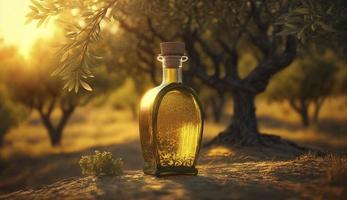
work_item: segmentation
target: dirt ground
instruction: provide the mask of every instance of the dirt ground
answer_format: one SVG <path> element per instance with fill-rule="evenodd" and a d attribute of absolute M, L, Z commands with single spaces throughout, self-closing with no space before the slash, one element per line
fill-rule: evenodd
<path fill-rule="evenodd" d="M 6 137 L 5 147 L 0 151 L 2 158 L 0 162 L 0 199 L 47 199 L 68 197 L 74 199 L 170 199 L 174 198 L 185 199 L 342 199 L 347 196 L 347 162 L 345 156 L 347 152 L 347 117 L 344 113 L 347 109 L 344 103 L 329 102 L 323 107 L 321 122 L 315 126 L 307 129 L 301 128 L 296 115 L 285 106 L 269 105 L 261 102 L 257 111 L 262 132 L 269 133 L 274 133 L 303 145 L 324 151 L 333 152 L 322 157 L 311 154 L 299 155 L 288 153 L 282 149 L 266 148 L 243 148 L 213 147 L 206 149 L 202 149 L 198 163 L 199 175 L 195 177 L 178 176 L 163 178 L 157 178 L 143 175 L 141 169 L 143 164 L 138 136 L 137 123 L 128 111 L 118 111 L 108 108 L 84 108 L 75 113 L 66 130 L 61 147 L 50 147 L 46 133 L 35 114 L 25 123 L 10 132 Z M 112 152 L 115 157 L 122 157 L 125 163 L 125 174 L 119 177 L 110 177 L 98 178 L 82 176 L 77 162 L 81 156 L 94 152 L 96 150 L 104 150 Z M 207 123 L 205 127 L 204 143 L 225 127 L 228 117 L 220 124 Z"/>
<path fill-rule="evenodd" d="M 100 178 L 90 177 L 75 177 L 59 181 L 51 185 L 47 185 L 36 189 L 21 190 L 10 194 L 0 195 L 0 199 L 345 199 L 347 192 L 346 170 L 344 176 L 337 180 L 329 178 L 329 174 L 332 169 L 331 164 L 337 160 L 344 162 L 346 168 L 347 167 L 345 158 L 327 156 L 320 157 L 310 154 L 306 154 L 293 159 L 283 159 L 280 157 L 272 157 L 271 159 L 266 155 L 270 149 L 257 149 L 249 148 L 234 151 L 228 148 L 222 147 L 210 148 L 209 150 L 205 149 L 201 158 L 198 176 L 173 176 L 161 178 L 157 178 L 143 174 L 141 170 L 129 170 L 125 171 L 124 175 L 117 177 L 104 177 Z"/>

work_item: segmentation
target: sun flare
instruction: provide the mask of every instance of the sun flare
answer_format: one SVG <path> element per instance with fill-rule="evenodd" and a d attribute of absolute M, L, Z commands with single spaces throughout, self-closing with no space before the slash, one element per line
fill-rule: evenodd
<path fill-rule="evenodd" d="M 0 0 L 0 39 L 3 39 L 6 44 L 12 45 L 16 46 L 19 50 L 20 54 L 27 58 L 34 43 L 37 39 L 45 37 L 46 38 L 51 36 L 54 32 L 54 26 L 52 23 L 48 23 L 48 24 L 39 28 L 36 27 L 36 23 L 34 22 L 25 25 L 26 19 L 26 15 L 30 10 L 29 6 L 30 4 L 30 0 Z"/>

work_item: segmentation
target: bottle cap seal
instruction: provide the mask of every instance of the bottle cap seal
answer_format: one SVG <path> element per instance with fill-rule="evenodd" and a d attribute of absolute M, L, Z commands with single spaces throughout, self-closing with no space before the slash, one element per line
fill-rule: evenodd
<path fill-rule="evenodd" d="M 182 42 L 162 42 L 164 43 L 160 43 L 161 55 L 162 56 L 172 55 L 183 56 L 185 53 L 185 44 Z"/>

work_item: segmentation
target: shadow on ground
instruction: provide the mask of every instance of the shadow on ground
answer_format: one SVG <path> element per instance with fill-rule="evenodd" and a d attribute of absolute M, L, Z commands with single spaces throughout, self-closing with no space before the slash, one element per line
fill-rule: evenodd
<path fill-rule="evenodd" d="M 127 170 L 138 170 L 142 168 L 143 164 L 142 154 L 140 149 L 139 140 L 135 140 L 124 143 L 107 146 L 98 146 L 78 152 L 70 153 L 53 154 L 37 157 L 21 156 L 17 156 L 3 163 L 0 170 L 0 191 L 5 192 L 15 191 L 16 190 L 29 187 L 34 188 L 41 185 L 50 184 L 62 179 L 71 177 L 82 176 L 78 162 L 82 155 L 91 154 L 96 150 L 103 151 L 110 151 L 114 156 L 123 158 L 125 164 L 124 168 Z"/>
<path fill-rule="evenodd" d="M 340 120 L 332 118 L 321 118 L 318 123 L 311 126 L 314 130 L 316 130 L 320 133 L 325 134 L 336 137 L 342 136 L 346 136 L 347 128 L 347 121 L 345 120 Z M 284 129 L 288 131 L 297 131 L 301 129 L 305 129 L 300 124 L 288 121 L 285 121 L 277 119 L 267 115 L 260 115 L 262 116 L 258 116 L 259 123 L 267 127 L 272 128 L 280 129 Z"/>

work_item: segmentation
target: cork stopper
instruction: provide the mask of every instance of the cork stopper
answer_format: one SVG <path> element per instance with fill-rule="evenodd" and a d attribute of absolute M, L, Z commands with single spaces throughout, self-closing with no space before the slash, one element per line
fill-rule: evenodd
<path fill-rule="evenodd" d="M 162 42 L 164 43 L 160 43 L 161 55 L 164 56 L 172 55 L 183 56 L 185 53 L 185 44 L 182 42 Z"/>

